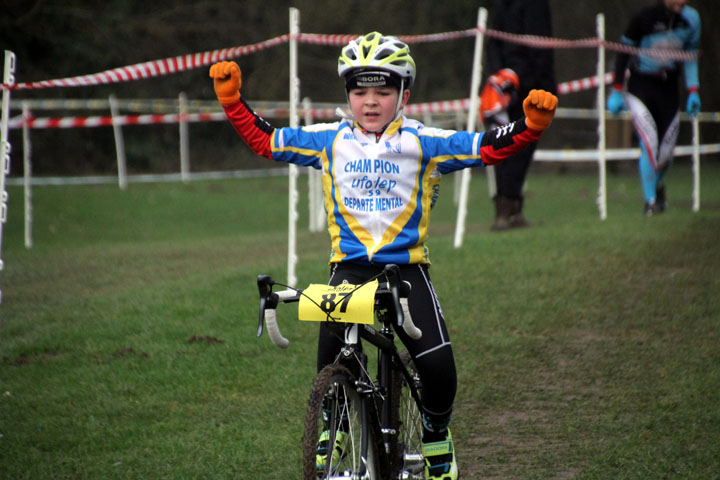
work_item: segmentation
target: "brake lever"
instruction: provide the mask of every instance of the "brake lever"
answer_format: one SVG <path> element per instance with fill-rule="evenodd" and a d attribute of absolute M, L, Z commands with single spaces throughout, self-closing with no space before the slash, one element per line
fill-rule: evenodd
<path fill-rule="evenodd" d="M 397 318 L 397 326 L 400 327 L 404 324 L 404 316 L 403 309 L 400 302 L 400 278 L 399 267 L 394 264 L 389 264 L 384 267 L 384 272 L 388 282 L 388 287 L 391 292 Z"/>
<path fill-rule="evenodd" d="M 278 296 L 272 292 L 272 287 L 275 283 L 269 275 L 259 275 L 257 278 L 257 283 L 259 292 L 260 300 L 259 318 L 258 322 L 257 337 L 261 336 L 263 332 L 263 327 L 266 309 L 273 309 L 277 307 L 278 303 Z"/>

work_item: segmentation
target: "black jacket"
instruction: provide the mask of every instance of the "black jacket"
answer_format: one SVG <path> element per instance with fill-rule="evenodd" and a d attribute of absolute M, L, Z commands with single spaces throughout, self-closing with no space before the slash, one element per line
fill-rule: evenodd
<path fill-rule="evenodd" d="M 523 99 L 531 89 L 541 89 L 556 93 L 557 86 L 554 71 L 553 50 L 528 47 L 492 38 L 488 38 L 486 51 L 487 59 L 485 72 L 488 76 L 503 68 L 511 68 L 517 73 L 520 81 L 519 99 Z M 498 0 L 492 14 L 491 29 L 517 34 L 539 35 L 548 37 L 552 36 L 552 29 L 550 9 L 547 0 Z"/>

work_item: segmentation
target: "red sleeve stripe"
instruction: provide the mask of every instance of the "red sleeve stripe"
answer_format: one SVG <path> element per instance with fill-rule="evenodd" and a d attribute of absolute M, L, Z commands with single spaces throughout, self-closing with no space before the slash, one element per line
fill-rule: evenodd
<path fill-rule="evenodd" d="M 515 154 L 530 144 L 537 141 L 541 136 L 543 132 L 528 128 L 524 118 L 509 124 L 489 130 L 483 134 L 480 145 L 481 158 L 486 165 L 495 165 L 500 163 L 505 159 Z"/>
<path fill-rule="evenodd" d="M 226 114 L 231 123 L 240 136 L 255 153 L 272 160 L 271 143 L 271 139 L 274 128 L 265 120 L 256 114 L 246 102 L 241 98 L 238 102 L 228 105 L 223 105 Z"/>

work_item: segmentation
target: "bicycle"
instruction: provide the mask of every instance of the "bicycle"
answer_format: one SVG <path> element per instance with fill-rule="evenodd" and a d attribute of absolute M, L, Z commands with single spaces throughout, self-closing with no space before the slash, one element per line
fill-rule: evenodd
<path fill-rule="evenodd" d="M 423 333 L 412 323 L 407 304 L 410 284 L 401 280 L 399 267 L 388 264 L 380 275 L 358 286 L 341 285 L 337 287 L 311 285 L 306 289 L 298 289 L 274 282 L 268 275 L 259 275 L 257 281 L 260 297 L 260 309 L 257 336 L 262 336 L 264 321 L 272 343 L 285 349 L 290 343 L 280 332 L 275 311 L 279 303 L 300 302 L 299 315 L 309 307 L 327 321 L 347 322 L 344 316 L 351 308 L 360 309 L 360 322 L 345 323 L 343 347 L 333 363 L 324 367 L 314 379 L 308 401 L 302 442 L 303 476 L 305 480 L 359 479 L 367 480 L 424 479 L 424 459 L 422 454 L 421 381 L 408 352 L 396 349 L 393 329 L 402 327 L 411 338 L 418 339 Z M 361 339 L 377 348 L 377 373 L 373 379 L 367 367 L 368 357 L 360 343 Z M 377 331 L 371 324 L 374 316 L 381 326 Z M 279 285 L 287 289 L 273 293 L 273 285 Z M 364 303 L 369 299 L 372 303 L 370 310 Z"/>

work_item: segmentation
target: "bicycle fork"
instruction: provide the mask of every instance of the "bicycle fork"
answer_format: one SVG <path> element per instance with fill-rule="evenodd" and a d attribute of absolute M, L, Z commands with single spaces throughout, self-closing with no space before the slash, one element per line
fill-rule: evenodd
<path fill-rule="evenodd" d="M 381 413 L 380 417 L 381 421 L 381 430 L 385 452 L 387 455 L 391 455 L 392 443 L 392 438 L 398 433 L 392 424 L 392 387 L 392 357 L 391 353 L 381 350 L 379 355 L 380 371 L 380 382 L 382 393 L 386 398 L 382 403 Z"/>

